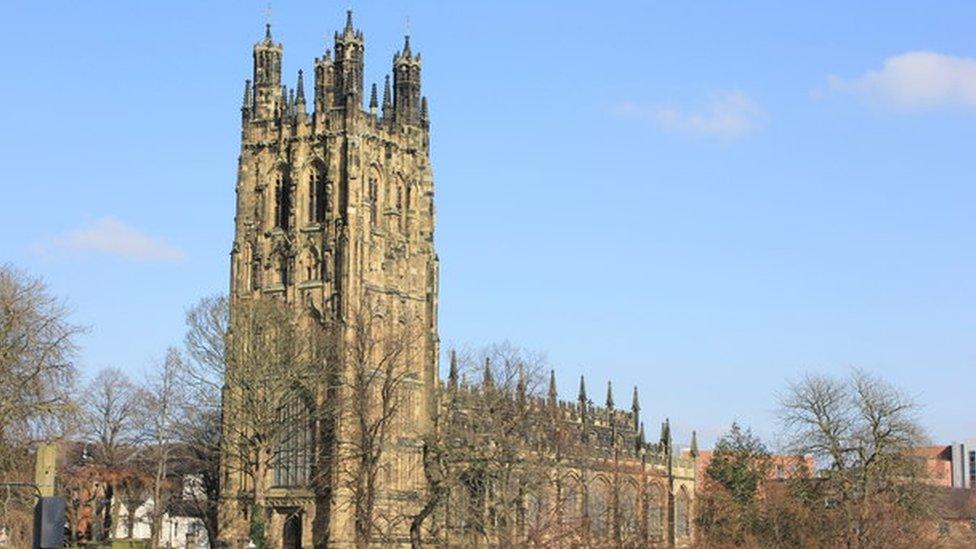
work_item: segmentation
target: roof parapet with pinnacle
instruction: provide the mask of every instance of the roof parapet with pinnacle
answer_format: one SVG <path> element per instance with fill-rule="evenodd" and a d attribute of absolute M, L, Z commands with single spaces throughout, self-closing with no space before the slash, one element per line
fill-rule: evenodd
<path fill-rule="evenodd" d="M 341 35 L 336 31 L 334 35 L 335 41 L 344 43 L 355 42 L 362 44 L 364 36 L 361 30 L 355 29 L 353 22 L 353 14 L 352 10 L 347 10 L 346 14 L 347 16 L 345 26 Z"/>
<path fill-rule="evenodd" d="M 421 65 L 421 54 L 419 53 L 413 56 L 410 45 L 410 36 L 405 34 L 403 48 L 398 52 L 394 54 L 393 60 L 395 65 L 407 64 L 414 65 Z"/>

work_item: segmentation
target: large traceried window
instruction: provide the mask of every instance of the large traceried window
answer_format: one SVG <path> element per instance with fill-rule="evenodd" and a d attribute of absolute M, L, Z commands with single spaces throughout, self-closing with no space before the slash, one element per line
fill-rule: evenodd
<path fill-rule="evenodd" d="M 274 458 L 274 486 L 284 487 L 306 486 L 310 479 L 311 467 L 313 422 L 311 416 L 310 403 L 301 391 L 293 390 L 287 395 L 279 409 L 277 418 L 281 427 L 278 432 L 278 442 Z"/>
<path fill-rule="evenodd" d="M 588 495 L 588 515 L 590 522 L 591 533 L 596 536 L 601 537 L 609 534 L 611 505 L 611 492 L 609 483 L 604 478 L 598 478 L 591 484 Z"/>
<path fill-rule="evenodd" d="M 629 480 L 624 480 L 620 487 L 618 514 L 622 538 L 628 546 L 634 543 L 639 539 L 639 532 L 640 534 L 638 492 L 636 483 Z"/>
<path fill-rule="evenodd" d="M 576 521 L 581 517 L 581 506 L 580 501 L 581 491 L 579 487 L 579 481 L 575 476 L 567 475 L 562 479 L 560 487 L 560 510 L 563 520 L 568 523 Z"/>
<path fill-rule="evenodd" d="M 686 490 L 683 486 L 675 498 L 675 533 L 676 537 L 685 537 L 690 535 L 690 498 Z"/>
<path fill-rule="evenodd" d="M 663 490 L 655 485 L 648 486 L 647 497 L 647 516 L 648 532 L 650 540 L 654 541 L 658 541 L 663 538 L 664 530 L 664 515 L 666 507 L 665 500 L 665 496 Z"/>

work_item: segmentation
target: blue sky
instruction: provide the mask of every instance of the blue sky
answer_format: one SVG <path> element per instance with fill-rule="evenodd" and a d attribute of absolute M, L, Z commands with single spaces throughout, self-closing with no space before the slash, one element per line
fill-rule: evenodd
<path fill-rule="evenodd" d="M 629 402 L 630 386 L 639 385 L 649 426 L 670 415 L 680 439 L 697 427 L 707 445 L 735 418 L 775 441 L 775 393 L 803 372 L 845 373 L 853 365 L 884 376 L 919 397 L 925 424 L 938 442 L 974 436 L 976 425 L 971 409 L 976 361 L 976 51 L 973 2 L 820 2 L 798 7 L 779 2 L 353 2 L 356 23 L 367 35 L 367 81 L 381 82 L 409 21 L 413 47 L 424 55 L 424 92 L 429 96 L 438 212 L 437 245 L 442 264 L 440 328 L 444 345 L 508 340 L 547 353 L 565 396 L 572 397 L 581 372 L 596 395 L 612 377 L 619 402 Z M 91 326 L 79 358 L 85 373 L 107 366 L 139 372 L 182 339 L 184 308 L 202 296 L 226 290 L 243 80 L 250 77 L 250 48 L 263 34 L 264 2 L 8 2 L 0 42 L 4 55 L 0 110 L 7 131 L 0 133 L 0 258 L 44 277 L 73 307 L 75 321 Z M 311 66 L 341 26 L 347 4 L 275 2 L 272 16 L 275 38 L 285 44 L 285 78 Z"/>

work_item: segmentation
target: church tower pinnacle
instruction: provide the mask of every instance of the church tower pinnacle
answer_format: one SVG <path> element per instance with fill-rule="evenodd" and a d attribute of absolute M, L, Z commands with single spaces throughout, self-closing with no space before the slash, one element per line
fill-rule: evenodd
<path fill-rule="evenodd" d="M 395 55 L 393 63 L 394 97 L 394 106 L 395 116 L 397 120 L 409 125 L 418 125 L 421 119 L 421 54 L 413 55 L 410 44 L 410 36 L 406 34 L 402 50 Z"/>
<path fill-rule="evenodd" d="M 349 108 L 359 109 L 363 96 L 364 44 L 364 37 L 362 32 L 354 28 L 352 10 L 348 10 L 346 21 L 342 34 L 336 33 L 334 38 L 336 73 L 340 104 Z"/>
<path fill-rule="evenodd" d="M 284 99 L 281 92 L 281 66 L 283 50 L 282 45 L 273 41 L 270 22 L 266 27 L 264 39 L 254 45 L 253 50 L 253 79 L 255 102 L 255 117 L 260 118 L 270 118 L 283 105 Z"/>

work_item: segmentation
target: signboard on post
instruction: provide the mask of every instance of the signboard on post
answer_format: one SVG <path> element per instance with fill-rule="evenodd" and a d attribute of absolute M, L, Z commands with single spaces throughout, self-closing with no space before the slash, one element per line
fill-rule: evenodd
<path fill-rule="evenodd" d="M 35 507 L 34 528 L 34 549 L 54 549 L 63 547 L 66 521 L 66 500 L 62 497 L 41 497 Z"/>

